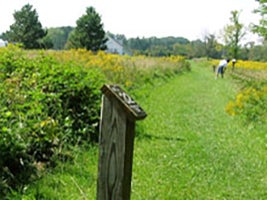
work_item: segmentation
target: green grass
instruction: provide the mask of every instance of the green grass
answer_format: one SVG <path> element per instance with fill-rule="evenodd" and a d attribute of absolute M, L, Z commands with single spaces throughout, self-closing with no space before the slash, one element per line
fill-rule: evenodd
<path fill-rule="evenodd" d="M 71 155 L 73 156 L 73 160 L 63 164 L 59 164 L 55 169 L 48 171 L 44 177 L 31 184 L 30 186 L 24 188 L 24 195 L 20 195 L 16 193 L 9 198 L 12 199 L 35 200 L 33 199 L 42 200 L 82 200 L 89 199 L 87 200 L 95 199 L 96 193 L 97 168 L 98 156 L 98 151 L 97 147 L 91 147 L 87 149 L 74 149 Z"/>
<path fill-rule="evenodd" d="M 177 78 L 165 85 L 154 89 L 149 97 L 145 102 L 144 109 L 148 112 L 148 117 L 142 124 L 144 132 L 144 138 L 136 141 L 135 150 L 133 188 L 132 199 L 185 199 L 262 199 L 267 198 L 267 168 L 266 129 L 260 131 L 249 129 L 237 119 L 229 117 L 224 110 L 225 105 L 236 93 L 235 84 L 228 78 L 215 80 L 213 73 L 206 68 L 196 67 L 197 63 L 193 63 L 192 72 Z"/>
<path fill-rule="evenodd" d="M 212 72 L 200 62 L 192 62 L 192 72 L 178 76 L 167 83 L 159 85 L 150 90 L 145 99 L 137 100 L 149 116 L 144 121 L 138 122 L 138 134 L 135 141 L 133 174 L 131 199 L 206 199 L 267 199 L 267 128 L 255 128 L 245 125 L 237 118 L 231 117 L 225 113 L 224 109 L 227 103 L 236 93 L 237 88 L 234 82 L 226 75 L 225 79 L 215 80 Z M 39 194 L 39 199 L 95 199 L 97 174 L 97 148 L 93 147 L 87 151 L 72 152 L 75 158 L 73 162 L 58 166 L 45 177 L 37 181 L 25 189 L 24 199 L 35 199 Z"/>

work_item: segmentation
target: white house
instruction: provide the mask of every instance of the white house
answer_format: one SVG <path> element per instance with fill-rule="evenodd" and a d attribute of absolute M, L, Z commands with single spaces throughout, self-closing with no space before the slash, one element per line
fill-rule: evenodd
<path fill-rule="evenodd" d="M 106 43 L 107 47 L 107 48 L 106 52 L 110 53 L 114 53 L 122 55 L 125 54 L 123 44 L 119 41 L 115 39 L 108 35 L 106 35 L 106 36 L 108 40 Z"/>
<path fill-rule="evenodd" d="M 0 40 L 0 47 L 4 47 L 7 46 L 7 42 L 1 39 Z"/>
<path fill-rule="evenodd" d="M 128 49 L 123 45 L 123 41 L 121 40 L 117 40 L 117 39 L 112 37 L 108 34 L 106 34 L 106 36 L 108 40 L 106 43 L 107 47 L 106 53 L 111 53 L 123 55 L 125 54 L 132 55 L 131 51 Z"/>

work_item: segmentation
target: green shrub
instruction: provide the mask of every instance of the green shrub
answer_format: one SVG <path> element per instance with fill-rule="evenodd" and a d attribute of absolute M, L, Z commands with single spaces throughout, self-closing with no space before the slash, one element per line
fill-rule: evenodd
<path fill-rule="evenodd" d="M 267 86 L 263 86 L 259 87 L 249 87 L 244 89 L 238 94 L 237 95 L 233 101 L 230 101 L 226 107 L 226 111 L 231 115 L 238 115 L 245 119 L 245 122 L 260 124 L 262 124 L 266 123 L 267 115 L 266 116 L 267 111 L 266 107 L 267 103 Z"/>
<path fill-rule="evenodd" d="M 59 63 L 49 56 L 45 56 L 43 52 L 26 52 L 14 46 L 10 46 L 0 50 L 0 106 L 1 110 L 0 115 L 0 192 L 2 196 L 7 192 L 9 188 L 17 188 L 29 181 L 36 171 L 34 169 L 38 163 L 43 162 L 47 164 L 53 164 L 54 157 L 62 153 L 62 149 L 72 145 L 84 143 L 91 143 L 97 141 L 97 127 L 99 119 L 100 102 L 101 98 L 100 89 L 104 82 L 104 77 L 99 69 L 94 68 L 86 69 L 81 66 L 77 66 L 70 62 L 63 63 Z"/>

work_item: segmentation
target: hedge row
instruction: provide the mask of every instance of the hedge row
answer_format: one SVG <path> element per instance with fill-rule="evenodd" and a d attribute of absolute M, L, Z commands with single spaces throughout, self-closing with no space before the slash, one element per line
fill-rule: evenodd
<path fill-rule="evenodd" d="M 7 192 L 8 188 L 15 188 L 28 182 L 35 173 L 39 163 L 44 163 L 53 164 L 53 156 L 57 156 L 61 154 L 63 148 L 84 142 L 89 143 L 97 140 L 97 127 L 99 119 L 100 101 L 100 93 L 99 89 L 104 82 L 104 76 L 100 69 L 96 68 L 85 68 L 70 62 L 60 63 L 50 56 L 44 55 L 43 51 L 31 55 L 27 52 L 15 46 L 10 46 L 0 50 L 0 159 L 0 196 Z"/>

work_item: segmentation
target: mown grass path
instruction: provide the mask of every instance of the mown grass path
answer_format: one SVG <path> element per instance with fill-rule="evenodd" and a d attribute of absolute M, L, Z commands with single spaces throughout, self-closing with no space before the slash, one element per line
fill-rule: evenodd
<path fill-rule="evenodd" d="M 225 113 L 224 109 L 228 101 L 236 95 L 236 86 L 226 73 L 225 79 L 215 80 L 212 70 L 201 63 L 192 62 L 192 72 L 177 77 L 166 84 L 154 88 L 146 100 L 141 104 L 149 116 L 142 122 L 138 122 L 141 130 L 135 142 L 134 162 L 132 188 L 132 199 L 267 199 L 267 187 L 266 130 L 254 129 L 244 125 L 237 119 L 231 117 Z"/>

